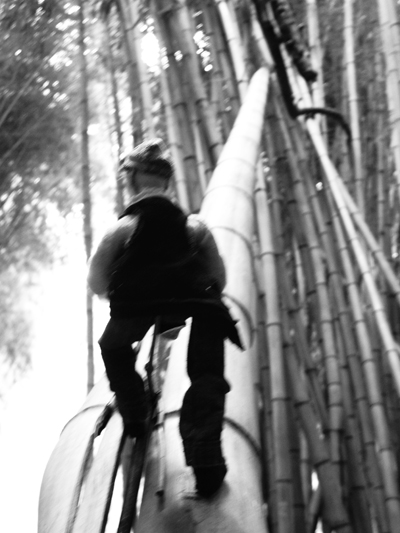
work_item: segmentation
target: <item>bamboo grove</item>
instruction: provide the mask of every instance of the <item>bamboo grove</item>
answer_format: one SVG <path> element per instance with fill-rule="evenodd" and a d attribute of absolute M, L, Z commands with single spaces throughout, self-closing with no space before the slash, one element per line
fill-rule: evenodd
<path fill-rule="evenodd" d="M 259 318 L 260 418 L 263 440 L 264 492 L 270 532 L 310 533 L 322 525 L 324 531 L 397 533 L 400 522 L 399 472 L 400 446 L 400 284 L 398 279 L 400 174 L 400 39 L 397 8 L 395 0 L 333 1 L 242 0 L 116 0 L 101 3 L 107 65 L 113 65 L 113 43 L 117 34 L 123 43 L 125 68 L 133 112 L 131 126 L 135 144 L 154 135 L 165 137 L 176 166 L 175 192 L 181 204 L 190 212 L 198 211 L 209 180 L 255 71 L 264 66 L 271 72 L 254 201 L 255 222 L 253 246 L 254 268 L 259 295 Z M 141 45 L 145 32 L 155 32 L 161 51 L 159 69 L 151 71 L 143 60 Z M 122 137 L 115 73 L 110 69 L 113 81 L 115 129 L 119 141 Z M 119 190 L 119 202 L 123 204 L 123 191 Z"/>

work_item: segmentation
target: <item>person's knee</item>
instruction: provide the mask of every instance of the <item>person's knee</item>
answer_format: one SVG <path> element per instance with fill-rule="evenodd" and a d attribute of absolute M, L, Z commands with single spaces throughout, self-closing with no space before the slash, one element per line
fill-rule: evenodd
<path fill-rule="evenodd" d="M 154 319 L 150 317 L 139 318 L 135 317 L 133 318 L 125 318 L 117 319 L 111 318 L 98 342 L 102 350 L 111 350 L 118 349 L 142 340 L 145 335 L 154 322 Z"/>

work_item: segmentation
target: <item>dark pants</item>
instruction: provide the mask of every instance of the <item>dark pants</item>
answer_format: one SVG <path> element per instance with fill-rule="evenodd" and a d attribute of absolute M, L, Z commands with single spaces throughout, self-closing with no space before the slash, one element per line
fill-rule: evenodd
<path fill-rule="evenodd" d="M 224 411 L 225 395 L 229 390 L 229 386 L 224 378 L 224 337 L 221 333 L 221 327 L 211 318 L 193 317 L 187 356 L 187 370 L 191 385 L 185 395 L 181 409 L 180 428 L 187 465 L 194 467 L 205 467 L 225 464 L 221 449 L 221 436 Z M 111 318 L 99 342 L 111 388 L 116 394 L 118 406 L 125 423 L 128 424 L 144 415 L 145 403 L 143 383 L 135 370 L 135 356 L 130 344 L 142 339 L 154 322 L 153 318 L 139 317 L 126 319 Z"/>

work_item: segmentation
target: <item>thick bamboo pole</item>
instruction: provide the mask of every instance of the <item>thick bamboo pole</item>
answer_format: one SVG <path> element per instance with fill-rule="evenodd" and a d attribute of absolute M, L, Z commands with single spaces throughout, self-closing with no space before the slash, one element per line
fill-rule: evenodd
<path fill-rule="evenodd" d="M 156 485 L 157 453 L 154 447 L 150 453 L 142 507 L 135 529 L 135 533 L 191 532 L 206 533 L 213 531 L 266 533 L 267 529 L 264 518 L 258 428 L 257 395 L 255 387 L 259 372 L 256 354 L 258 345 L 254 335 L 257 325 L 256 307 L 257 301 L 254 283 L 252 250 L 253 218 L 253 205 L 252 198 L 268 81 L 268 71 L 262 70 L 254 75 L 245 101 L 221 155 L 205 196 L 201 213 L 213 233 L 227 268 L 227 286 L 224 294 L 234 315 L 240 319 L 240 329 L 243 340 L 249 353 L 249 358 L 230 343 L 226 344 L 226 375 L 233 388 L 227 398 L 226 420 L 223 436 L 223 445 L 229 469 L 224 485 L 212 501 L 198 500 L 193 497 L 194 481 L 190 469 L 185 469 L 178 431 L 178 415 L 185 386 L 185 358 L 187 338 L 187 330 L 183 331 L 173 347 L 166 379 L 164 404 L 165 408 L 166 463 L 166 488 L 161 506 L 153 492 Z"/>
<path fill-rule="evenodd" d="M 257 160 L 259 139 L 255 136 L 260 135 L 263 116 L 255 111 L 257 105 L 263 110 L 259 100 L 250 105 L 250 100 L 258 95 L 258 99 L 267 97 L 259 91 L 268 80 L 268 71 L 262 68 L 253 77 L 253 88 L 248 90 L 246 97 L 247 105 L 242 105 L 240 113 L 235 122 L 234 127 L 221 155 L 203 202 L 201 213 L 207 220 L 221 248 L 223 256 L 229 256 L 230 246 L 235 242 L 238 247 L 240 242 L 233 240 L 236 233 L 243 236 L 240 240 L 245 250 L 250 251 L 244 253 L 241 263 L 252 265 L 251 241 L 244 235 L 252 235 L 253 227 L 253 216 L 249 214 L 248 207 L 252 202 L 251 198 L 255 181 L 255 161 Z M 240 313 L 245 319 L 241 324 L 241 332 L 247 346 L 251 344 L 254 326 L 249 314 L 245 312 L 245 307 L 252 310 L 250 303 L 253 299 L 248 289 L 252 284 L 253 275 L 252 267 L 239 274 L 239 268 L 234 278 L 230 279 L 228 274 L 228 281 L 225 295 L 232 303 L 238 305 L 238 310 L 243 309 Z M 231 206 L 229 217 L 229 225 L 233 228 L 226 231 L 219 221 L 220 215 L 217 205 L 221 206 L 231 200 L 235 203 Z M 219 243 L 219 236 L 224 234 L 227 239 L 223 242 Z M 242 211 L 241 206 L 248 206 Z"/>
<path fill-rule="evenodd" d="M 78 513 L 78 503 L 84 478 L 88 471 L 95 437 L 98 433 L 98 429 L 105 417 L 112 397 L 107 378 L 105 376 L 90 392 L 78 413 L 67 423 L 62 432 L 59 440 L 50 457 L 44 473 L 40 493 L 38 515 L 38 533 L 71 533 Z M 120 434 L 114 433 L 117 438 L 122 439 L 122 423 Z"/>

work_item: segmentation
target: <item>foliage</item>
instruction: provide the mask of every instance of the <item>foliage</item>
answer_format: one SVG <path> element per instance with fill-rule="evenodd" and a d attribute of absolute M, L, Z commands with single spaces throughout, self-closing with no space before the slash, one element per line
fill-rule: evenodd
<path fill-rule="evenodd" d="M 11 267 L 0 274 L 0 318 L 2 326 L 0 333 L 0 367 L 3 374 L 1 377 L 0 398 L 6 389 L 20 374 L 30 367 L 30 345 L 32 337 L 31 312 L 29 303 L 30 284 L 27 279 L 22 278 L 19 271 Z"/>
<path fill-rule="evenodd" d="M 52 205 L 65 212 L 69 210 L 76 195 L 73 174 L 74 151 L 71 101 L 67 91 L 71 78 L 69 66 L 73 65 L 67 53 L 71 40 L 71 33 L 64 31 L 72 26 L 72 22 L 65 10 L 69 5 L 54 0 L 2 2 L 0 6 L 0 83 L 0 273 L 1 283 L 0 314 L 3 323 L 0 339 L 0 354 L 19 367 L 28 360 L 29 332 L 28 315 L 23 302 L 28 290 L 27 273 L 31 273 L 54 258 L 54 239 L 48 213 Z"/>
<path fill-rule="evenodd" d="M 0 263 L 0 270 L 8 267 L 9 263 L 21 257 L 25 250 L 24 266 L 28 265 L 31 253 L 34 260 L 48 258 L 45 207 L 47 198 L 55 201 L 61 206 L 65 199 L 65 174 L 72 131 L 69 113 L 69 103 L 65 88 L 68 80 L 56 57 L 55 49 L 62 43 L 58 28 L 60 15 L 57 11 L 55 2 L 12 2 L 2 4 L 0 19 L 0 34 L 2 54 L 0 65 Z"/>

